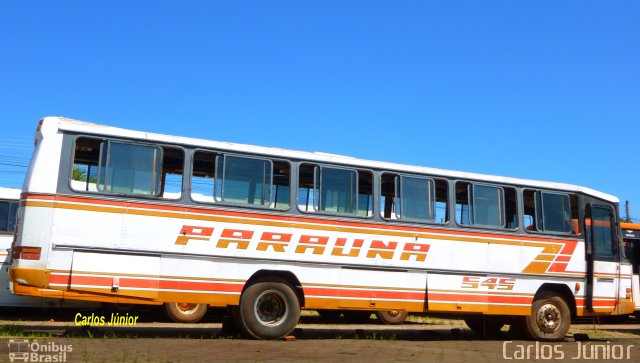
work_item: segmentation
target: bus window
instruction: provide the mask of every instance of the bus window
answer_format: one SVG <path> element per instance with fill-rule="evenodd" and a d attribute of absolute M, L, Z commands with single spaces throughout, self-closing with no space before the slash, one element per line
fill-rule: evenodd
<path fill-rule="evenodd" d="M 5 232 L 11 233 L 15 231 L 15 227 L 17 211 L 19 203 L 12 201 L 0 201 L 0 233 Z"/>
<path fill-rule="evenodd" d="M 318 209 L 314 203 L 317 192 L 315 182 L 315 175 L 317 168 L 316 166 L 309 164 L 301 164 L 299 169 L 298 190 L 298 210 L 305 212 L 313 212 Z"/>
<path fill-rule="evenodd" d="M 594 207 L 591 210 L 591 227 L 593 243 L 595 248 L 595 254 L 596 258 L 603 258 L 608 259 L 614 257 L 614 252 L 613 223 L 613 217 L 610 210 L 606 208 Z"/>
<path fill-rule="evenodd" d="M 389 173 L 383 173 L 381 176 L 381 184 L 380 205 L 380 209 L 381 217 L 387 219 L 397 219 L 399 213 L 396 212 L 396 197 L 396 175 Z"/>
<path fill-rule="evenodd" d="M 184 161 L 184 152 L 181 148 L 163 147 L 162 176 L 160 197 L 167 199 L 180 199 L 182 192 Z"/>
<path fill-rule="evenodd" d="M 159 146 L 126 143 L 109 140 L 102 144 L 100 167 L 98 171 L 98 190 L 102 192 L 141 195 L 156 196 L 160 195 L 160 186 L 162 150 Z"/>
<path fill-rule="evenodd" d="M 516 193 L 514 188 L 493 186 L 482 184 L 477 184 L 466 182 L 456 182 L 456 223 L 463 225 L 472 225 L 493 227 L 514 228 L 517 226 L 517 208 Z"/>
<path fill-rule="evenodd" d="M 383 218 L 398 219 L 410 221 L 445 223 L 447 219 L 446 207 L 447 201 L 447 186 L 446 181 L 423 177 L 403 175 L 391 173 L 383 173 L 381 177 L 381 214 Z"/>
<path fill-rule="evenodd" d="M 273 166 L 270 160 L 228 155 L 218 156 L 216 172 L 216 180 L 215 197 L 216 201 L 224 203 L 257 205 L 262 206 L 269 206 L 272 198 L 271 191 Z"/>
<path fill-rule="evenodd" d="M 456 200 L 456 222 L 461 225 L 470 225 L 472 224 L 470 215 L 471 205 L 470 197 L 471 193 L 471 184 L 466 182 L 457 182 L 455 186 L 456 192 L 455 198 Z"/>
<path fill-rule="evenodd" d="M 71 189 L 77 191 L 113 193 L 120 194 L 154 196 L 170 199 L 177 199 L 181 196 L 182 187 L 184 156 L 182 149 L 171 147 L 162 147 L 154 145 L 137 144 L 81 137 L 76 140 L 74 151 L 74 156 L 70 184 Z"/>
<path fill-rule="evenodd" d="M 505 225 L 503 218 L 504 214 L 502 209 L 504 196 L 502 189 L 497 187 L 484 185 L 473 185 L 473 224 L 478 225 L 501 227 Z"/>
<path fill-rule="evenodd" d="M 448 223 L 449 219 L 448 206 L 448 194 L 449 190 L 447 181 L 443 179 L 435 179 L 436 198 L 435 203 L 435 217 L 434 222 L 439 223 Z"/>
<path fill-rule="evenodd" d="M 547 192 L 537 190 L 525 189 L 523 193 L 525 230 L 530 231 L 553 232 L 579 234 L 580 230 L 578 220 L 578 203 L 577 196 L 563 193 Z"/>
<path fill-rule="evenodd" d="M 72 168 L 72 174 L 70 188 L 76 191 L 88 191 L 97 192 L 97 184 L 98 166 L 100 154 L 100 148 L 102 140 L 87 138 L 78 138 L 75 144 L 74 155 L 74 160 Z"/>
<path fill-rule="evenodd" d="M 358 170 L 358 186 L 357 215 L 364 217 L 371 217 L 373 214 L 373 175 L 370 171 Z"/>
<path fill-rule="evenodd" d="M 298 209 L 304 212 L 322 212 L 357 215 L 369 218 L 373 214 L 372 173 L 366 170 L 357 170 L 307 164 L 301 164 L 300 169 L 298 192 Z"/>
<path fill-rule="evenodd" d="M 319 203 L 318 211 L 347 214 L 353 214 L 356 209 L 357 183 L 357 173 L 355 170 L 327 167 L 321 167 L 318 177 L 319 185 Z"/>
<path fill-rule="evenodd" d="M 217 154 L 212 152 L 202 151 L 195 151 L 193 158 L 193 164 L 191 180 L 191 197 L 194 201 L 211 203 L 215 202 L 213 198 L 215 177 L 216 163 Z"/>
<path fill-rule="evenodd" d="M 261 206 L 279 209 L 289 209 L 290 166 L 288 162 L 282 161 L 233 155 L 227 155 L 204 151 L 195 151 L 193 162 L 193 171 L 191 179 L 191 198 L 195 201 L 213 203 L 248 205 Z"/>
<path fill-rule="evenodd" d="M 505 216 L 506 228 L 510 229 L 514 229 L 518 227 L 517 197 L 516 188 L 504 187 L 505 209 Z"/>
<path fill-rule="evenodd" d="M 289 209 L 290 205 L 290 191 L 291 169 L 289 162 L 273 160 L 273 184 L 274 192 L 273 202 L 274 200 L 273 208 L 278 209 Z"/>

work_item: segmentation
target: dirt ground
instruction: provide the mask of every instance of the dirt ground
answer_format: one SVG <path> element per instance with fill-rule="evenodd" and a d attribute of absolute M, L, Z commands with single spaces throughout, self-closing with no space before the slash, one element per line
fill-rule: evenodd
<path fill-rule="evenodd" d="M 292 341 L 262 341 L 240 338 L 232 332 L 224 331 L 218 317 L 209 317 L 204 324 L 177 324 L 162 322 L 162 317 L 147 313 L 140 323 L 132 327 L 92 327 L 88 329 L 76 326 L 71 315 L 30 314 L 29 321 L 0 312 L 0 362 L 10 362 L 10 350 L 15 354 L 17 345 L 24 341 L 37 352 L 39 361 L 94 362 L 493 362 L 521 360 L 526 361 L 559 361 L 574 362 L 595 360 L 640 362 L 640 325 L 635 320 L 613 325 L 584 322 L 572 325 L 571 335 L 563 343 L 547 344 L 512 339 L 507 331 L 489 339 L 479 336 L 468 330 L 462 321 L 412 317 L 408 323 L 400 326 L 383 326 L 373 320 L 368 324 L 349 324 L 339 321 L 325 321 L 313 315 L 303 317 Z M 23 343 L 21 352 L 26 351 Z"/>

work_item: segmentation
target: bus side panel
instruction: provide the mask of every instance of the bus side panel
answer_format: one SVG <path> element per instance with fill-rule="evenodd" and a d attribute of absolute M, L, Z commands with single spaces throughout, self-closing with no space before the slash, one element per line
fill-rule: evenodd
<path fill-rule="evenodd" d="M 70 279 L 65 281 L 64 274 L 57 275 L 53 273 L 51 278 L 52 284 L 63 284 L 68 281 L 70 291 L 76 291 L 102 293 L 108 293 L 120 296 L 128 296 L 154 299 L 158 298 L 160 266 L 160 256 L 151 256 L 116 254 L 80 252 L 74 251 Z"/>
<path fill-rule="evenodd" d="M 161 259 L 159 289 L 159 300 L 165 302 L 179 302 L 202 303 L 220 307 L 239 304 L 240 295 L 246 282 L 256 270 L 255 263 L 247 262 L 242 264 L 235 260 L 171 255 L 163 255 Z"/>
<path fill-rule="evenodd" d="M 425 307 L 427 272 L 405 271 L 391 271 L 379 270 L 375 271 L 350 268 L 342 268 L 340 278 L 341 288 L 336 291 L 340 294 L 340 306 L 348 308 L 377 309 L 400 309 L 412 312 L 425 312 Z"/>

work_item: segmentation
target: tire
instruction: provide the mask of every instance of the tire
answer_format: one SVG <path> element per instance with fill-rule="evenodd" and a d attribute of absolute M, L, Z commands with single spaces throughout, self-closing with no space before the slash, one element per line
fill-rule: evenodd
<path fill-rule="evenodd" d="M 485 336 L 489 336 L 496 335 L 502 328 L 505 324 L 505 319 L 500 317 L 479 315 L 475 315 L 471 316 L 468 316 L 464 318 L 465 323 L 471 330 L 480 335 Z"/>
<path fill-rule="evenodd" d="M 317 310 L 318 313 L 322 318 L 330 320 L 334 320 L 338 319 L 343 312 L 340 310 Z"/>
<path fill-rule="evenodd" d="M 403 324 L 409 314 L 405 311 L 401 310 L 391 310 L 389 311 L 380 311 L 376 312 L 377 318 L 382 322 L 387 325 L 398 325 Z"/>
<path fill-rule="evenodd" d="M 290 334 L 295 329 L 300 317 L 300 303 L 294 288 L 284 280 L 275 278 L 271 279 L 259 280 L 248 287 L 241 296 L 238 319 L 241 331 L 257 339 L 279 339 Z"/>
<path fill-rule="evenodd" d="M 540 341 L 561 341 L 565 338 L 570 326 L 571 320 L 571 314 L 568 306 L 565 300 L 559 294 L 552 292 L 544 292 L 534 300 L 532 307 L 532 311 L 530 315 L 521 320 L 521 330 L 529 339 Z"/>
<path fill-rule="evenodd" d="M 195 323 L 201 320 L 207 312 L 208 306 L 205 304 L 183 303 L 177 303 L 173 302 L 164 304 L 165 312 L 169 318 L 175 322 L 182 323 Z"/>
<path fill-rule="evenodd" d="M 344 319 L 351 323 L 361 324 L 362 323 L 367 323 L 370 319 L 372 312 L 373 311 L 353 310 L 348 310 L 343 312 Z"/>

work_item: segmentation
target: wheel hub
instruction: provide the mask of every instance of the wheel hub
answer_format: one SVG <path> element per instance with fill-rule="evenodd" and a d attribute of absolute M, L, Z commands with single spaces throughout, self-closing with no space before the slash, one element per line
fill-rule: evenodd
<path fill-rule="evenodd" d="M 254 314 L 260 323 L 267 326 L 276 326 L 282 323 L 284 317 L 286 316 L 287 308 L 284 296 L 280 292 L 273 290 L 268 290 L 259 295 L 254 306 Z"/>
<path fill-rule="evenodd" d="M 562 318 L 561 313 L 559 309 L 556 305 L 548 303 L 543 305 L 538 309 L 537 316 L 537 324 L 541 331 L 548 334 L 553 333 L 557 330 L 560 324 Z"/>
<path fill-rule="evenodd" d="M 178 309 L 182 314 L 189 315 L 193 314 L 197 311 L 198 304 L 188 303 L 177 303 L 176 305 Z"/>
<path fill-rule="evenodd" d="M 394 318 L 400 315 L 400 310 L 389 310 L 391 311 L 387 311 L 387 313 L 390 317 L 394 317 Z"/>

